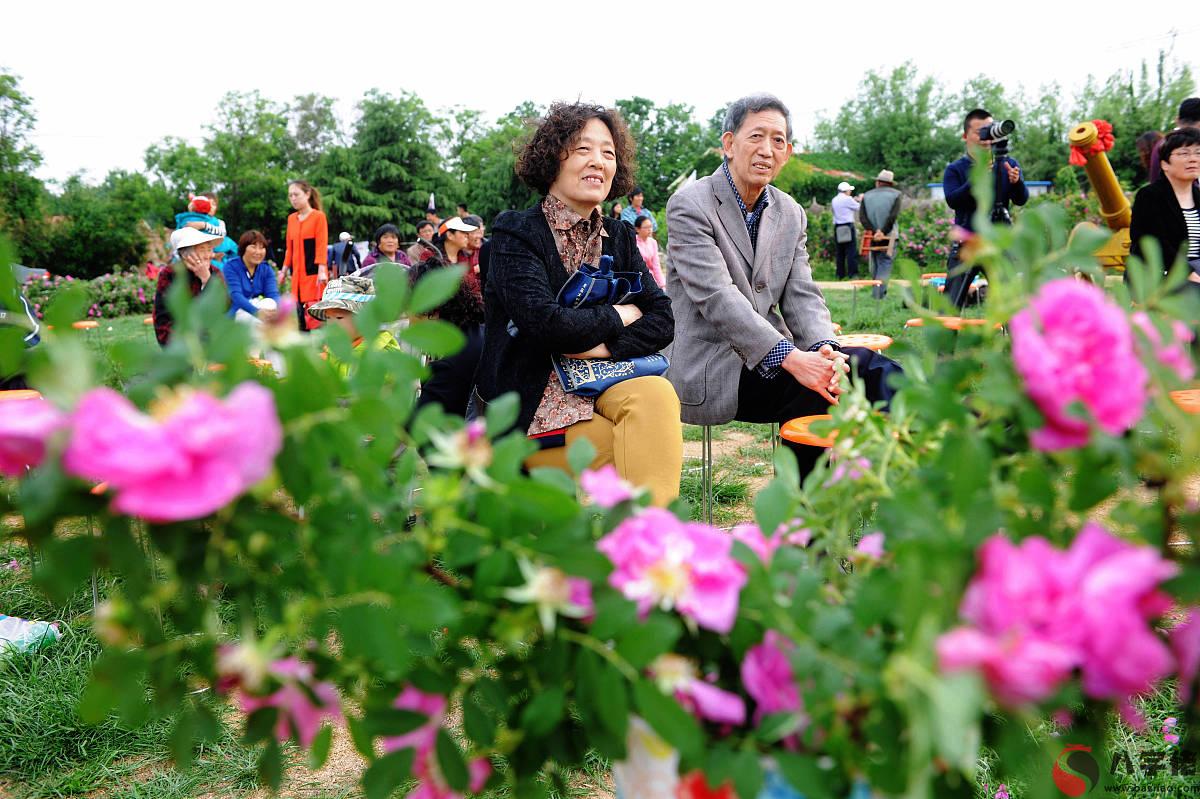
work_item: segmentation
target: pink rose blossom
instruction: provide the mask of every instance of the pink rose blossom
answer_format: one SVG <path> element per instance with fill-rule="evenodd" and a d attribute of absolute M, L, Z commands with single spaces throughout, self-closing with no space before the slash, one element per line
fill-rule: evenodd
<path fill-rule="evenodd" d="M 884 556 L 884 550 L 885 534 L 881 532 L 873 532 L 862 537 L 855 548 L 855 552 L 868 558 L 879 559 Z"/>
<path fill-rule="evenodd" d="M 707 682 L 699 677 L 695 664 L 690 659 L 674 654 L 666 654 L 658 657 L 647 669 L 662 692 L 672 695 L 686 709 L 699 718 L 717 723 L 739 725 L 745 722 L 746 711 L 742 698 Z"/>
<path fill-rule="evenodd" d="M 455 792 L 446 784 L 440 768 L 436 761 L 436 751 L 432 746 L 418 753 L 413 765 L 413 774 L 420 781 L 417 787 L 407 795 L 407 799 L 461 799 L 463 794 Z M 474 758 L 467 763 L 468 775 L 468 791 L 472 793 L 478 792 L 484 787 L 491 772 L 491 766 L 487 758 Z"/>
<path fill-rule="evenodd" d="M 20 477 L 27 469 L 39 466 L 45 458 L 48 440 L 57 431 L 66 425 L 67 417 L 41 396 L 0 403 L 0 473 L 12 477 Z"/>
<path fill-rule="evenodd" d="M 833 471 L 825 483 L 825 487 L 833 486 L 843 481 L 852 482 L 860 480 L 870 469 L 871 465 L 869 459 L 858 457 L 847 460 L 839 460 L 834 463 Z"/>
<path fill-rule="evenodd" d="M 445 696 L 425 693 L 411 685 L 407 685 L 394 702 L 394 707 L 419 713 L 428 717 L 428 721 L 416 729 L 403 735 L 382 738 L 382 747 L 385 752 L 391 752 L 410 747 L 415 751 L 413 774 L 420 782 L 417 788 L 407 796 L 423 799 L 457 799 L 462 796 L 449 788 L 436 761 L 436 740 L 439 729 L 443 726 L 447 704 Z M 491 770 L 490 764 L 483 758 L 475 758 L 467 764 L 469 776 L 469 791 L 478 792 L 486 782 Z"/>
<path fill-rule="evenodd" d="M 1065 277 L 1043 285 L 1028 307 L 1015 315 L 1011 322 L 1014 363 L 1028 393 L 1045 417 L 1045 426 L 1031 434 L 1031 443 L 1038 449 L 1050 451 L 1086 445 L 1089 436 L 1088 421 L 1073 414 L 1070 407 L 1080 402 L 1103 431 L 1116 436 L 1126 431 L 1141 418 L 1145 404 L 1148 375 L 1135 353 L 1132 331 L 1124 312 L 1109 300 L 1102 289 L 1083 281 Z"/>
<path fill-rule="evenodd" d="M 1179 567 L 1160 558 L 1151 547 L 1129 545 L 1089 522 L 1066 550 L 1058 550 L 1038 536 L 1015 545 L 999 534 L 988 539 L 979 550 L 979 567 L 966 592 L 959 612 L 969 625 L 944 634 L 937 643 L 942 670 L 979 669 L 1000 702 L 1012 706 L 1045 700 L 1077 669 L 1081 670 L 1083 691 L 1092 698 L 1112 700 L 1130 723 L 1141 724 L 1130 700 L 1170 673 L 1173 664 L 1170 653 L 1148 623 L 1170 608 L 1170 598 L 1157 587 L 1176 573 Z"/>
<path fill-rule="evenodd" d="M 1148 355 L 1173 371 L 1182 383 L 1189 381 L 1195 376 L 1195 366 L 1191 357 L 1188 346 L 1194 338 L 1192 331 L 1180 320 L 1170 320 L 1172 340 L 1165 345 L 1157 328 L 1145 312 L 1139 311 L 1132 315 L 1132 321 L 1146 337 L 1151 347 Z"/>
<path fill-rule="evenodd" d="M 754 719 L 758 724 L 763 716 L 771 714 L 801 712 L 803 705 L 790 662 L 787 654 L 795 645 L 774 630 L 767 630 L 763 641 L 748 650 L 741 665 L 741 679 L 746 690 L 756 703 Z"/>
<path fill-rule="evenodd" d="M 756 524 L 746 523 L 735 526 L 731 532 L 734 539 L 743 543 L 754 552 L 765 565 L 769 564 L 774 553 L 783 542 L 783 533 L 778 530 L 771 538 L 767 538 Z"/>
<path fill-rule="evenodd" d="M 673 608 L 702 627 L 724 634 L 731 630 L 737 613 L 740 591 L 747 581 L 746 570 L 730 555 L 733 538 L 717 529 L 699 523 L 683 523 L 664 509 L 650 508 L 627 519 L 597 543 L 597 547 L 616 567 L 609 577 L 609 583 L 627 598 L 636 602 L 643 618 L 655 605 L 667 611 Z"/>
<path fill-rule="evenodd" d="M 580 483 L 584 491 L 591 499 L 595 505 L 605 508 L 612 508 L 624 501 L 634 498 L 637 492 L 635 488 L 628 482 L 620 477 L 614 465 L 608 463 L 597 470 L 585 469 L 580 476 Z"/>
<path fill-rule="evenodd" d="M 419 752 L 434 748 L 437 731 L 443 722 L 447 704 L 445 696 L 425 693 L 411 685 L 407 685 L 393 703 L 394 707 L 419 713 L 429 717 L 429 721 L 417 729 L 403 735 L 382 738 L 382 744 L 384 752 L 390 752 L 405 748 L 412 748 Z"/>
<path fill-rule="evenodd" d="M 282 433 L 271 392 L 257 384 L 248 382 L 237 386 L 224 401 L 201 391 L 180 392 L 171 403 L 162 404 L 154 415 L 144 414 L 123 396 L 108 388 L 94 389 L 83 397 L 72 417 L 74 431 L 63 460 L 65 470 L 86 480 L 108 483 L 115 511 L 157 523 L 205 517 L 228 504 L 269 474 L 282 444 Z"/>
<path fill-rule="evenodd" d="M 303 748 L 309 747 L 316 736 L 325 718 L 336 721 L 341 719 L 340 700 L 335 687 L 329 682 L 312 683 L 312 665 L 303 663 L 296 658 L 288 658 L 274 662 L 269 669 L 271 676 L 281 681 L 284 685 L 268 696 L 253 696 L 243 693 L 241 699 L 242 711 L 249 714 L 266 707 L 277 708 L 278 716 L 275 729 L 276 738 L 281 741 L 288 740 L 294 732 L 298 743 Z"/>

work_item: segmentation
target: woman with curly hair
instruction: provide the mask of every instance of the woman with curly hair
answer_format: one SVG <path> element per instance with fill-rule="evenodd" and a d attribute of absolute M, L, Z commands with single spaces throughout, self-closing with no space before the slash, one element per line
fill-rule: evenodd
<path fill-rule="evenodd" d="M 554 104 L 517 160 L 516 173 L 521 180 L 544 196 L 532 209 L 501 213 L 493 228 L 485 304 L 484 350 L 477 377 L 476 401 L 481 413 L 489 402 L 510 391 L 521 398 L 517 424 L 541 449 L 526 460 L 527 467 L 552 466 L 567 468 L 566 451 L 574 441 L 586 437 L 597 451 L 592 468 L 612 463 L 623 480 L 649 489 L 654 504 L 665 505 L 677 496 L 683 458 L 679 400 L 668 380 L 660 376 L 642 376 L 616 383 L 594 398 L 566 392 L 552 368 L 552 356 L 625 360 L 656 353 L 671 342 L 675 328 L 670 303 L 646 268 L 629 226 L 602 214 L 600 204 L 627 193 L 633 187 L 634 144 L 618 112 L 594 104 Z M 559 291 L 582 263 L 598 264 L 601 254 L 612 256 L 614 272 L 641 272 L 641 290 L 621 304 L 568 309 L 557 301 Z"/>

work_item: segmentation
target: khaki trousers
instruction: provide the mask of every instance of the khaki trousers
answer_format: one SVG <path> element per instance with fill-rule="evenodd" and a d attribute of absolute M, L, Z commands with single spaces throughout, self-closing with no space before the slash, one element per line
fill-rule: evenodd
<path fill-rule="evenodd" d="M 649 490 L 654 505 L 664 507 L 679 495 L 683 453 L 679 399 L 672 385 L 664 377 L 650 376 L 623 381 L 612 386 L 596 399 L 594 415 L 591 419 L 575 423 L 566 429 L 566 446 L 540 450 L 525 460 L 526 468 L 553 467 L 568 471 L 567 452 L 573 442 L 586 437 L 596 449 L 596 456 L 591 465 L 592 470 L 611 463 L 622 478 L 635 485 Z"/>

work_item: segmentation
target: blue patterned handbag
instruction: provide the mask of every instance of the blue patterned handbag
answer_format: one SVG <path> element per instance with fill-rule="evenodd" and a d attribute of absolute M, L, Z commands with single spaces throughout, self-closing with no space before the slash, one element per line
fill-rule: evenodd
<path fill-rule="evenodd" d="M 622 304 L 642 290 L 640 272 L 612 272 L 613 257 L 609 255 L 601 255 L 598 267 L 585 263 L 580 265 L 579 269 L 570 276 L 558 294 L 557 299 L 560 305 L 569 308 L 580 308 L 597 306 Z"/>
<path fill-rule="evenodd" d="M 565 392 L 587 397 L 596 397 L 616 383 L 639 377 L 663 375 L 669 366 L 668 359 L 660 353 L 621 360 L 607 358 L 579 359 L 561 355 L 553 355 L 551 359 L 554 370 Z"/>

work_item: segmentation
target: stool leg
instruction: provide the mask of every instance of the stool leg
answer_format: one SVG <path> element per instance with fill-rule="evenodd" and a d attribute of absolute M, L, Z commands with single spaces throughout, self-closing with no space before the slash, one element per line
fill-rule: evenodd
<path fill-rule="evenodd" d="M 772 423 L 771 445 L 772 471 L 773 476 L 777 476 L 777 472 L 775 464 L 775 459 L 776 451 L 779 445 L 779 423 Z"/>
<path fill-rule="evenodd" d="M 713 521 L 714 513 L 713 480 L 712 429 L 711 425 L 705 425 L 703 429 L 702 442 L 702 467 L 701 471 L 702 479 L 703 507 L 704 520 L 711 525 Z"/>

